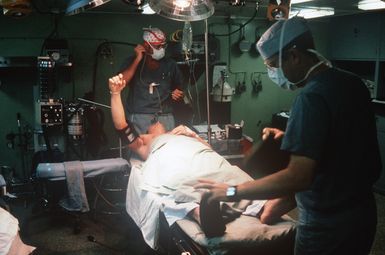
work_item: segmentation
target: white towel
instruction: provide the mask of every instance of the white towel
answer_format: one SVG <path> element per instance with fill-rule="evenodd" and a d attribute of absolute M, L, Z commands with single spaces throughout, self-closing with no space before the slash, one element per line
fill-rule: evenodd
<path fill-rule="evenodd" d="M 87 212 L 91 209 L 89 209 L 88 201 L 86 195 L 84 182 L 83 169 L 83 164 L 79 161 L 71 161 L 67 162 L 63 162 L 65 170 L 67 187 L 68 191 L 68 196 L 59 202 L 60 206 L 69 211 L 76 211 Z"/>

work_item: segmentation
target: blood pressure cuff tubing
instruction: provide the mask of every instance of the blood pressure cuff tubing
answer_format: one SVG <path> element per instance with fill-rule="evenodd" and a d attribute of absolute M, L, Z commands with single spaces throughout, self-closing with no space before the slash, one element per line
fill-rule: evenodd
<path fill-rule="evenodd" d="M 122 129 L 118 130 L 117 128 L 116 130 L 123 144 L 126 145 L 133 143 L 139 136 L 135 129 L 131 123 L 128 123 L 126 127 Z"/>

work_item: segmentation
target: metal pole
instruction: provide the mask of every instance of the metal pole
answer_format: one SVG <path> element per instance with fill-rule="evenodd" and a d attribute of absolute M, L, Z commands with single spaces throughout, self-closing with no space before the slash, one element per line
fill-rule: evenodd
<path fill-rule="evenodd" d="M 119 140 L 119 157 L 122 158 L 122 142 L 120 137 Z"/>
<path fill-rule="evenodd" d="M 93 104 L 97 105 L 107 108 L 111 109 L 110 108 L 112 107 L 104 104 L 99 103 L 89 100 L 88 100 L 81 98 L 77 98 L 77 100 L 84 102 Z"/>
<path fill-rule="evenodd" d="M 208 53 L 209 55 L 208 48 L 208 23 L 206 18 L 205 21 L 205 63 L 206 83 L 206 89 L 207 109 L 207 128 L 208 138 L 208 142 L 211 146 L 211 131 L 210 110 L 210 104 L 209 81 L 209 62 Z"/>

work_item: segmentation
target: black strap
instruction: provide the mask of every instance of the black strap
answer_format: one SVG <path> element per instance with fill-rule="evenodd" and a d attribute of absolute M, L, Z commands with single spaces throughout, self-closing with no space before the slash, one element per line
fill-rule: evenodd
<path fill-rule="evenodd" d="M 133 126 L 128 123 L 128 124 L 125 128 L 118 130 L 116 130 L 118 134 L 121 139 L 123 144 L 126 145 L 133 143 L 139 136 L 139 135 Z"/>

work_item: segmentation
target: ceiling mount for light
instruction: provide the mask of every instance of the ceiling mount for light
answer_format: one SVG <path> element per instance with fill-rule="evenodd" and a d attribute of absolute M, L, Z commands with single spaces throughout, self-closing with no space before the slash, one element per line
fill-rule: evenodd
<path fill-rule="evenodd" d="M 158 14 L 166 18 L 167 18 L 179 21 L 195 21 L 207 19 L 209 17 L 214 13 L 214 6 L 211 0 L 150 0 L 149 4 L 152 10 L 153 10 Z"/>
<path fill-rule="evenodd" d="M 67 6 L 66 11 L 66 15 L 74 15 L 83 12 L 87 10 L 101 5 L 110 1 L 111 0 L 70 0 Z"/>
<path fill-rule="evenodd" d="M 3 15 L 8 16 L 16 18 L 24 17 L 28 15 L 28 14 L 32 12 L 32 7 L 30 1 L 31 0 L 0 0 L 0 4 L 3 8 Z"/>

